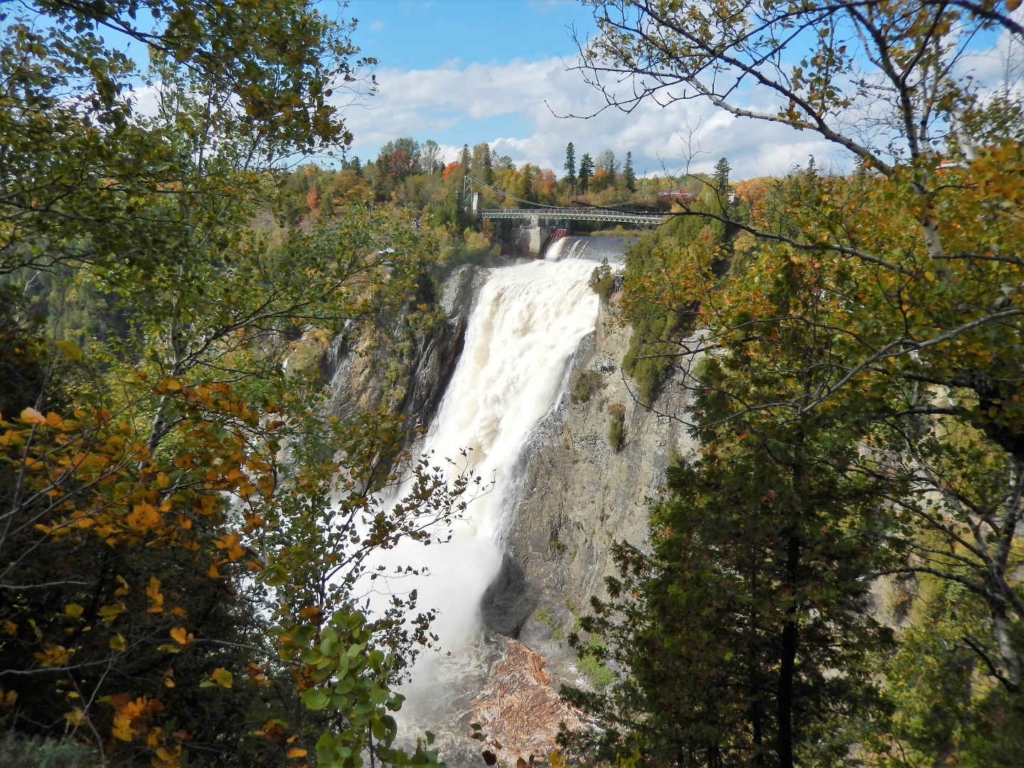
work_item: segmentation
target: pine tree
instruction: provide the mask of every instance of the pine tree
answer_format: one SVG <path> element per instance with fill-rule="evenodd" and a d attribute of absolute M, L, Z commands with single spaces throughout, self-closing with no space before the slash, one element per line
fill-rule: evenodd
<path fill-rule="evenodd" d="M 464 175 L 468 175 L 472 168 L 472 156 L 468 144 L 464 144 L 460 154 L 460 160 L 459 160 L 461 171 Z"/>
<path fill-rule="evenodd" d="M 636 179 L 634 170 L 633 168 L 631 152 L 627 152 L 623 174 L 624 182 L 626 190 L 630 192 L 635 192 L 635 183 Z"/>
<path fill-rule="evenodd" d="M 589 187 L 589 183 L 594 171 L 594 165 L 591 157 L 588 153 L 584 153 L 580 160 L 578 183 L 579 191 L 586 193 Z"/>
<path fill-rule="evenodd" d="M 573 143 L 569 142 L 566 148 L 566 158 L 563 166 L 566 172 L 564 179 L 567 184 L 571 187 L 575 187 L 577 183 L 575 155 L 575 149 Z"/>
<path fill-rule="evenodd" d="M 716 163 L 714 177 L 715 187 L 720 196 L 727 196 L 729 192 L 729 175 L 731 168 L 727 158 L 723 157 Z"/>

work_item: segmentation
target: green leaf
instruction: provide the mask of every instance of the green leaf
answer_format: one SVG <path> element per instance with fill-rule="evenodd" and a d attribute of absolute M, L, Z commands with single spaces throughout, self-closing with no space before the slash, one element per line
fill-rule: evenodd
<path fill-rule="evenodd" d="M 323 710 L 327 705 L 329 701 L 329 697 L 327 693 L 319 688 L 312 688 L 303 692 L 301 698 L 304 706 L 308 709 L 316 711 Z"/>

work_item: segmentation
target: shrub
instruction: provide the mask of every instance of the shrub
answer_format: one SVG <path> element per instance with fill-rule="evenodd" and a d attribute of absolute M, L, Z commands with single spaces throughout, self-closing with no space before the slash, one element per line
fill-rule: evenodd
<path fill-rule="evenodd" d="M 594 269 L 589 281 L 589 285 L 599 296 L 603 301 L 607 301 L 613 292 L 615 283 L 615 274 L 605 259 L 599 266 Z"/>
<path fill-rule="evenodd" d="M 625 408 L 620 404 L 613 404 L 608 407 L 609 417 L 610 415 L 608 430 L 608 442 L 613 451 L 619 452 L 624 444 L 624 422 Z"/>
<path fill-rule="evenodd" d="M 604 644 L 592 636 L 587 643 L 587 649 L 579 655 L 578 669 L 594 688 L 601 689 L 606 687 L 614 680 L 614 674 L 611 669 L 603 664 L 600 657 L 605 648 Z"/>
<path fill-rule="evenodd" d="M 572 384 L 570 395 L 570 401 L 574 404 L 588 402 L 600 387 L 601 383 L 601 374 L 593 370 L 589 370 L 579 372 Z"/>

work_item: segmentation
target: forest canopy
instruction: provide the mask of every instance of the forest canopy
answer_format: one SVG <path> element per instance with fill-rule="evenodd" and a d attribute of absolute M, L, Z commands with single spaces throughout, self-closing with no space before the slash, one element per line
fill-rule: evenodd
<path fill-rule="evenodd" d="M 285 764 L 360 765 L 367 757 L 390 764 L 437 761 L 425 745 L 409 755 L 393 747 L 402 697 L 393 690 L 428 637 L 430 611 L 417 611 L 414 594 L 399 595 L 371 618 L 361 610 L 371 553 L 407 537 L 426 541 L 460 512 L 465 484 L 401 453 L 407 430 L 390 399 L 347 417 L 330 414 L 317 361 L 329 340 L 346 328 L 350 338 L 374 334 L 383 319 L 396 345 L 437 321 L 422 295 L 438 244 L 400 211 L 356 206 L 300 227 L 283 220 L 281 174 L 300 158 L 344 149 L 352 138 L 330 98 L 335 89 L 373 88 L 350 36 L 353 22 L 335 23 L 305 1 L 248 4 L 162 0 L 97 3 L 42 1 L 3 6 L 0 45 L 0 345 L 4 384 L 0 399 L 0 718 L 6 733 L 45 739 L 43 752 L 90 764 L 216 765 Z M 414 495 L 389 510 L 379 502 L 382 492 L 409 477 Z M 142 44 L 150 62 L 128 59 L 124 41 Z M 152 111 L 136 106 L 140 87 L 156 100 Z"/>
<path fill-rule="evenodd" d="M 605 691 L 574 690 L 569 697 L 596 718 L 600 729 L 563 739 L 585 756 L 655 765 L 1007 765 L 1021 762 L 1024 590 L 1020 581 L 1024 430 L 1022 200 L 1024 157 L 1019 79 L 995 85 L 971 78 L 968 61 L 978 40 L 999 38 L 1019 55 L 1022 42 L 1017 3 L 902 2 L 778 3 L 603 2 L 590 2 L 600 33 L 582 46 L 581 72 L 616 107 L 629 111 L 642 101 L 705 100 L 740 118 L 778 123 L 815 134 L 845 150 L 857 165 L 851 174 L 822 172 L 811 161 L 788 176 L 722 188 L 713 183 L 670 224 L 640 242 L 627 260 L 621 303 L 635 333 L 629 360 L 642 402 L 651 402 L 661 382 L 674 373 L 693 390 L 694 408 L 683 415 L 702 448 L 670 470 L 666 495 L 651 509 L 651 550 L 619 545 L 621 574 L 581 627 L 603 641 L 576 639 L 582 651 L 621 672 Z M 742 94 L 755 85 L 767 106 L 748 108 Z"/>

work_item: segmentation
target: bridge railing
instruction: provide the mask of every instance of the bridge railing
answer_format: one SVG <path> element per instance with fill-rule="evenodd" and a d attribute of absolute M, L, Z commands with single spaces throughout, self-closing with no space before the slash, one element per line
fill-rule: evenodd
<path fill-rule="evenodd" d="M 617 212 L 604 209 L 597 210 L 582 208 L 508 208 L 504 209 L 482 209 L 478 212 L 481 218 L 492 219 L 527 219 L 569 221 L 585 221 L 658 225 L 668 220 L 671 216 L 648 213 Z"/>

